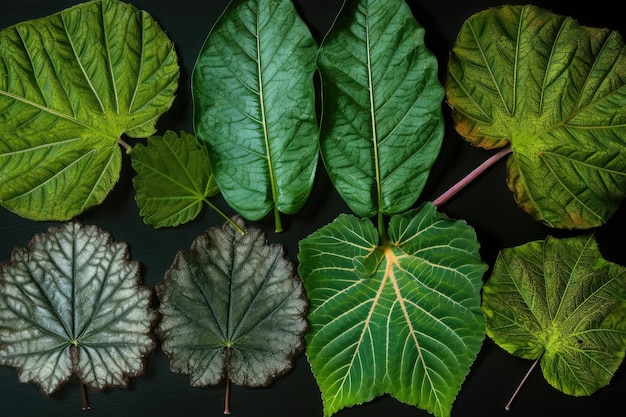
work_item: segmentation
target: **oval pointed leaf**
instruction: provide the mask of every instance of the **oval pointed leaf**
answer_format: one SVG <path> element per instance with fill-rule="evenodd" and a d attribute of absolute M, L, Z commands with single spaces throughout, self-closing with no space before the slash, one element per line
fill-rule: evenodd
<path fill-rule="evenodd" d="M 581 26 L 571 18 L 553 14 L 543 9 L 531 5 L 497 7 L 478 13 L 467 20 L 461 29 L 451 54 L 446 83 L 448 103 L 452 106 L 456 130 L 473 144 L 487 148 L 498 148 L 510 142 L 513 152 L 508 161 L 508 184 L 520 206 L 537 220 L 552 227 L 585 229 L 603 224 L 615 211 L 626 194 L 626 66 L 626 49 L 618 32 Z"/>
<path fill-rule="evenodd" d="M 444 127 L 441 105 L 444 92 L 438 78 L 438 61 L 424 44 L 424 30 L 414 18 L 408 5 L 402 0 L 350 0 L 345 3 L 335 23 L 321 45 L 318 57 L 318 64 L 322 80 L 323 115 L 321 120 L 320 143 L 321 154 L 333 184 L 354 213 L 361 217 L 371 217 L 377 213 L 396 214 L 408 210 L 419 197 L 442 144 Z"/>
<path fill-rule="evenodd" d="M 286 255 L 282 246 L 268 244 L 262 229 L 245 228 L 241 217 L 233 220 L 245 230 L 243 235 L 228 223 L 221 227 L 211 228 L 195 240 L 190 249 L 178 253 L 172 266 L 166 273 L 164 281 L 157 285 L 157 294 L 161 303 L 159 309 L 162 319 L 158 329 L 164 351 L 170 359 L 172 371 L 189 375 L 193 386 L 216 385 L 227 378 L 236 384 L 257 387 L 266 385 L 292 368 L 294 357 L 304 349 L 304 336 L 307 326 L 304 316 L 308 307 L 302 283 L 296 274 L 294 264 Z"/>
<path fill-rule="evenodd" d="M 21 382 L 34 382 L 47 394 L 54 392 L 75 373 L 85 384 L 100 390 L 110 386 L 127 387 L 128 378 L 143 373 L 145 356 L 155 348 L 156 342 L 150 331 L 157 318 L 156 311 L 150 308 L 152 291 L 140 285 L 139 263 L 128 260 L 128 248 L 125 243 L 113 242 L 110 235 L 94 226 L 82 226 L 74 221 L 35 236 L 27 248 L 18 248 L 13 252 L 11 262 L 0 267 L 0 364 L 16 368 Z"/>
<path fill-rule="evenodd" d="M 117 181 L 121 167 L 121 155 L 118 144 L 121 134 L 142 138 L 153 133 L 156 119 L 169 108 L 173 100 L 179 74 L 176 54 L 172 44 L 158 25 L 147 13 L 125 3 L 112 0 L 94 0 L 41 19 L 21 23 L 0 31 L 0 184 L 0 204 L 22 216 L 37 220 L 66 220 L 103 201 Z"/>
<path fill-rule="evenodd" d="M 192 79 L 192 87 L 194 98 L 194 125 L 197 138 L 207 143 L 214 173 L 222 194 L 232 208 L 248 220 L 259 220 L 274 209 L 277 231 L 282 230 L 278 212 L 289 214 L 297 212 L 307 200 L 312 187 L 318 155 L 318 128 L 315 109 L 315 92 L 313 82 L 317 44 L 290 0 L 234 0 L 228 7 L 209 34 L 195 64 Z"/>
<path fill-rule="evenodd" d="M 553 386 L 566 394 L 578 396 L 589 395 L 608 384 L 625 357 L 626 345 L 626 268 L 606 260 L 602 256 L 592 235 L 561 239 L 551 238 L 500 251 L 491 276 L 485 284 L 482 308 L 485 314 L 487 334 L 500 346 L 511 354 L 527 359 L 539 359 L 544 377 Z"/>
<path fill-rule="evenodd" d="M 193 135 L 182 132 L 179 137 L 174 131 L 168 131 L 162 136 L 152 136 L 148 138 L 147 146 L 140 144 L 135 145 L 130 154 L 133 168 L 138 173 L 132 181 L 137 192 L 136 199 L 141 215 L 146 223 L 156 227 L 175 226 L 191 221 L 197 216 L 207 199 L 219 192 L 211 171 L 206 147 L 198 145 Z"/>
<path fill-rule="evenodd" d="M 311 329 L 307 335 L 307 356 L 322 393 L 325 416 L 329 416 L 343 408 L 363 403 L 387 393 L 401 401 L 422 408 L 439 417 L 450 415 L 452 404 L 481 346 L 484 336 L 484 324 L 480 307 L 480 290 L 486 265 L 480 261 L 475 233 L 465 222 L 451 220 L 437 212 L 432 204 L 428 203 L 420 208 L 392 218 L 389 228 L 390 242 L 379 245 L 377 232 L 370 221 L 343 214 L 330 224 L 320 229 L 300 242 L 299 268 L 311 305 L 309 317 Z"/>

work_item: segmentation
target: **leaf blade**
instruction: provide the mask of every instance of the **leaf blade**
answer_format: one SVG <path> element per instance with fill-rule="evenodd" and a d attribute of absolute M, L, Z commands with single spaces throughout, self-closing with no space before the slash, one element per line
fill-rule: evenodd
<path fill-rule="evenodd" d="M 122 133 L 137 137 L 154 131 L 155 120 L 170 107 L 178 81 L 178 65 L 174 49 L 164 33 L 147 13 L 121 2 L 110 0 L 94 0 L 62 11 L 48 17 L 17 24 L 0 32 L 0 41 L 3 63 L 0 67 L 0 124 L 4 127 L 0 142 L 0 178 L 5 185 L 0 190 L 0 203 L 21 216 L 39 220 L 66 220 L 94 205 L 101 203 L 117 181 L 121 167 L 121 156 L 117 143 Z M 138 40 L 145 43 L 137 47 Z"/>
<path fill-rule="evenodd" d="M 377 232 L 369 221 L 344 215 L 301 241 L 299 272 L 303 279 L 311 304 L 309 315 L 311 329 L 307 335 L 307 356 L 322 393 L 325 415 L 329 416 L 343 408 L 365 402 L 384 394 L 389 394 L 403 402 L 419 407 L 439 416 L 449 415 L 452 403 L 460 386 L 480 348 L 484 335 L 479 293 L 482 274 L 486 268 L 477 255 L 477 243 L 473 231 L 461 222 L 454 222 L 436 213 L 433 206 L 428 205 L 417 210 L 391 218 L 389 243 L 379 245 Z M 456 242 L 448 244 L 450 233 L 459 235 Z M 453 257 L 451 251 L 463 256 Z M 442 269 L 434 273 L 437 264 Z"/>
<path fill-rule="evenodd" d="M 513 153 L 507 163 L 507 183 L 520 207 L 537 220 L 555 228 L 586 229 L 603 224 L 617 208 L 625 196 L 626 162 L 623 151 L 626 143 L 626 131 L 623 127 L 625 95 L 623 86 L 626 58 L 624 43 L 617 32 L 606 29 L 583 27 L 569 17 L 557 15 L 538 7 L 529 5 L 495 7 L 476 14 L 466 21 L 459 34 L 451 55 L 446 76 L 446 93 L 453 112 L 456 130 L 469 142 L 488 149 L 501 147 L 510 142 Z"/>
<path fill-rule="evenodd" d="M 192 74 L 192 87 L 194 94 L 194 123 L 196 136 L 207 144 L 216 180 L 225 199 L 242 216 L 250 220 L 259 220 L 271 211 L 292 214 L 299 210 L 307 199 L 311 189 L 317 161 L 317 120 L 315 111 L 313 78 L 317 45 L 290 1 L 238 0 L 231 3 L 209 34 L 200 53 Z"/>
<path fill-rule="evenodd" d="M 488 336 L 509 353 L 527 359 L 539 359 L 544 377 L 554 387 L 569 395 L 586 396 L 607 385 L 624 358 L 626 347 L 623 322 L 625 315 L 623 285 L 625 271 L 623 267 L 603 259 L 592 234 L 574 237 L 559 239 L 553 237 L 500 251 L 491 276 L 484 286 L 483 309 L 486 319 Z"/>
<path fill-rule="evenodd" d="M 440 106 L 444 91 L 437 78 L 437 61 L 424 44 L 424 30 L 415 19 L 405 1 L 349 1 L 345 3 L 333 26 L 320 46 L 318 61 L 322 82 L 323 109 L 320 133 L 320 151 L 334 185 L 355 214 L 364 217 L 370 217 L 377 213 L 394 214 L 406 211 L 415 201 L 422 190 L 430 169 L 439 151 L 443 135 L 443 119 Z M 411 189 L 407 191 L 406 183 L 411 183 Z"/>

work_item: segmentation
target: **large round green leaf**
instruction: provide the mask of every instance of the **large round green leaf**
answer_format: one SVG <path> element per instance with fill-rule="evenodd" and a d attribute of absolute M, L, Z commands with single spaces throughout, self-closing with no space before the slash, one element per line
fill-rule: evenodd
<path fill-rule="evenodd" d="M 317 44 L 290 0 L 233 0 L 211 31 L 199 55 L 193 71 L 192 88 L 194 99 L 194 124 L 196 137 L 207 144 L 214 174 L 222 194 L 231 207 L 248 220 L 259 220 L 273 210 L 277 232 L 282 230 L 279 213 L 293 214 L 303 206 L 311 191 L 318 158 L 318 130 L 313 79 Z"/>
<path fill-rule="evenodd" d="M 461 29 L 451 54 L 446 81 L 447 99 L 452 108 L 457 131 L 473 144 L 487 148 L 498 148 L 510 143 L 513 152 L 508 161 L 508 184 L 518 204 L 536 219 L 552 227 L 584 229 L 601 225 L 612 215 L 626 194 L 626 56 L 624 43 L 619 33 L 611 30 L 585 27 L 568 17 L 558 15 L 534 6 L 511 6 L 507 5 L 486 10 L 469 18 Z"/>
<path fill-rule="evenodd" d="M 335 187 L 354 213 L 362 217 L 371 217 L 379 213 L 396 214 L 409 209 L 421 194 L 431 168 L 440 150 L 444 128 L 441 106 L 444 92 L 438 78 L 438 62 L 424 44 L 424 30 L 415 19 L 404 0 L 349 0 L 344 5 L 336 21 L 319 48 L 318 63 L 322 80 L 323 113 L 321 122 L 320 147 L 325 166 Z"/>
<path fill-rule="evenodd" d="M 383 394 L 389 394 L 401 401 L 426 410 L 438 417 L 449 416 L 453 402 L 480 348 L 485 335 L 483 318 L 480 309 L 480 290 L 486 266 L 480 259 L 478 252 L 479 247 L 474 230 L 462 221 L 454 221 L 437 212 L 433 204 L 427 203 L 419 208 L 392 218 L 389 227 L 390 241 L 379 243 L 377 231 L 369 220 L 343 214 L 330 224 L 320 229 L 300 242 L 299 268 L 311 305 L 306 353 L 322 394 L 325 416 L 329 416 L 343 408 L 363 403 Z"/>
<path fill-rule="evenodd" d="M 148 14 L 128 4 L 113 0 L 94 0 L 62 11 L 48 17 L 18 24 L 0 31 L 0 204 L 22 216 L 38 220 L 66 220 L 103 201 L 117 181 L 121 167 L 121 154 L 118 143 L 123 132 L 132 137 L 145 137 L 153 133 L 156 119 L 171 106 L 177 86 L 179 73 L 176 52 L 166 34 Z"/>

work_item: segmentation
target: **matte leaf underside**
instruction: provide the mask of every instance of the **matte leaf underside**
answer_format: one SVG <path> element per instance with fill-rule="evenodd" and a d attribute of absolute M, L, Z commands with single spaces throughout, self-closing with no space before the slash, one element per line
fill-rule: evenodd
<path fill-rule="evenodd" d="M 194 99 L 194 127 L 197 138 L 207 144 L 214 174 L 222 194 L 231 207 L 247 220 L 257 220 L 274 211 L 277 232 L 282 230 L 279 212 L 290 214 L 297 212 L 307 200 L 312 187 L 318 156 L 318 135 L 313 78 L 317 45 L 307 27 L 297 14 L 291 0 L 234 0 L 209 33 L 195 65 L 192 78 L 192 88 Z"/>
<path fill-rule="evenodd" d="M 424 41 L 424 30 L 414 18 L 409 7 L 403 0 L 383 1 L 365 1 L 351 0 L 346 2 L 333 26 L 322 42 L 318 56 L 318 64 L 322 81 L 323 109 L 320 134 L 320 147 L 325 166 L 335 187 L 354 213 L 362 217 L 371 217 L 379 213 L 394 214 L 403 212 L 412 207 L 422 191 L 431 168 L 439 152 L 443 137 L 444 125 L 441 107 L 444 91 L 438 79 L 438 64 L 436 58 L 426 47 Z"/>
<path fill-rule="evenodd" d="M 322 392 L 325 416 L 329 416 L 343 408 L 363 403 L 387 393 L 401 401 L 422 408 L 439 417 L 450 415 L 452 404 L 481 346 L 484 336 L 484 324 L 480 306 L 480 289 L 486 266 L 480 259 L 474 230 L 462 221 L 453 221 L 438 213 L 432 204 L 428 203 L 419 208 L 392 218 L 389 227 L 389 241 L 380 243 L 376 230 L 369 220 L 342 214 L 332 223 L 315 232 L 300 242 L 299 268 L 311 305 L 309 317 L 311 328 L 306 338 L 308 359 Z"/>
<path fill-rule="evenodd" d="M 545 380 L 565 394 L 579 396 L 589 395 L 608 384 L 623 360 L 626 349 L 626 268 L 603 259 L 592 234 L 565 239 L 549 238 L 500 251 L 491 276 L 484 286 L 483 305 L 488 336 L 509 353 L 527 359 L 539 359 Z"/>
<path fill-rule="evenodd" d="M 128 4 L 112 0 L 94 0 L 65 10 L 45 18 L 20 23 L 0 31 L 0 184 L 0 204 L 19 215 L 36 220 L 66 220 L 103 201 L 117 181 L 121 167 L 121 154 L 118 144 L 122 133 L 132 137 L 146 137 L 153 133 L 156 119 L 170 107 L 177 87 L 179 74 L 176 54 L 172 44 L 156 22 L 146 13 Z"/>
<path fill-rule="evenodd" d="M 111 236 L 94 226 L 82 226 L 74 221 L 35 236 L 27 248 L 15 248 L 10 263 L 0 265 L 0 364 L 16 368 L 21 382 L 34 382 L 47 394 L 51 394 L 76 374 L 83 383 L 99 390 L 109 387 L 127 387 L 128 378 L 143 373 L 145 357 L 157 346 L 151 330 L 157 319 L 156 311 L 150 308 L 152 291 L 140 285 L 139 263 L 128 260 L 128 248 L 125 243 L 113 242 Z"/>
<path fill-rule="evenodd" d="M 245 231 L 242 235 L 229 222 L 221 227 L 211 228 L 193 242 L 191 249 L 179 252 L 174 262 L 157 288 L 162 319 L 158 327 L 159 335 L 163 342 L 163 349 L 170 359 L 170 367 L 174 372 L 189 374 L 192 386 L 215 385 L 225 380 L 241 385 L 256 387 L 266 385 L 292 368 L 294 359 L 304 348 L 304 334 L 307 328 L 305 317 L 308 306 L 302 283 L 296 273 L 294 264 L 285 254 L 283 247 L 268 243 L 262 229 L 246 228 L 242 219 L 236 216 L 233 221 Z"/>
<path fill-rule="evenodd" d="M 137 191 L 136 200 L 145 222 L 156 227 L 176 226 L 194 219 L 208 199 L 219 192 L 210 168 L 206 146 L 198 146 L 193 135 L 182 132 L 179 137 L 174 131 L 168 131 L 162 136 L 152 136 L 148 139 L 147 146 L 136 144 L 130 154 L 133 167 L 137 173 L 133 181 L 134 186 Z"/>
<path fill-rule="evenodd" d="M 456 130 L 473 144 L 490 149 L 510 144 L 513 151 L 507 162 L 507 182 L 520 206 L 537 220 L 553 227 L 585 229 L 601 225 L 613 214 L 626 194 L 626 57 L 624 43 L 618 32 L 605 29 L 584 27 L 569 17 L 556 15 L 535 6 L 515 6 L 507 5 L 486 10 L 471 17 L 462 26 L 451 54 L 446 81 L 447 100 L 452 108 Z"/>

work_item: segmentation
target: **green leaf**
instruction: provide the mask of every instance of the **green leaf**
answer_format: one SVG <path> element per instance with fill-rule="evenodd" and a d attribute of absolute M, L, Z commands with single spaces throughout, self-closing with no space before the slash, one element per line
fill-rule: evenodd
<path fill-rule="evenodd" d="M 151 330 L 157 319 L 156 311 L 150 308 L 152 291 L 140 285 L 139 262 L 129 261 L 128 247 L 125 243 L 113 241 L 110 235 L 94 226 L 83 226 L 74 221 L 35 236 L 27 248 L 17 248 L 12 252 L 11 263 L 0 265 L 0 364 L 16 368 L 21 382 L 34 382 L 47 394 L 51 394 L 75 374 L 80 378 L 81 382 L 99 390 L 109 387 L 126 387 L 129 377 L 140 375 L 144 370 L 144 357 L 157 346 Z"/>
<path fill-rule="evenodd" d="M 472 16 L 462 26 L 451 54 L 446 81 L 447 101 L 453 109 L 454 122 L 458 132 L 473 144 L 490 149 L 504 146 L 510 142 L 513 152 L 508 161 L 508 184 L 521 208 L 538 220 L 552 227 L 585 229 L 601 225 L 613 214 L 626 194 L 626 58 L 624 43 L 619 33 L 611 30 L 581 26 L 571 18 L 554 14 L 534 6 L 513 6 L 507 5 L 486 10 Z"/>
<path fill-rule="evenodd" d="M 484 324 L 480 306 L 480 290 L 486 265 L 480 261 L 475 233 L 465 222 L 452 220 L 436 212 L 434 205 L 427 203 L 420 208 L 392 218 L 389 227 L 390 241 L 380 244 L 376 230 L 369 220 L 344 214 L 300 242 L 299 268 L 311 305 L 308 317 L 311 327 L 306 337 L 307 346 L 306 353 L 322 393 L 325 416 L 329 416 L 345 407 L 360 404 L 387 393 L 401 401 L 422 408 L 439 417 L 450 415 L 452 404 L 481 346 L 484 336 Z"/>
<path fill-rule="evenodd" d="M 491 276 L 484 286 L 482 307 L 485 317 L 488 336 L 509 353 L 527 359 L 539 359 L 544 377 L 553 386 L 566 394 L 578 396 L 589 395 L 608 384 L 624 358 L 626 345 L 626 268 L 606 260 L 602 256 L 592 235 L 560 239 L 549 237 L 543 241 L 531 242 L 521 246 L 502 250 L 497 259 Z"/>
<path fill-rule="evenodd" d="M 268 243 L 262 229 L 245 228 L 242 218 L 234 217 L 233 221 L 245 230 L 241 235 L 230 223 L 210 229 L 195 240 L 189 250 L 180 251 L 165 275 L 165 280 L 156 286 L 162 319 L 157 329 L 163 343 L 162 348 L 169 358 L 172 371 L 189 375 L 192 386 L 215 385 L 225 380 L 241 385 L 257 387 L 266 385 L 292 368 L 294 359 L 304 348 L 304 334 L 307 328 L 305 316 L 308 306 L 302 283 L 296 274 L 295 267 L 282 246 Z"/>
<path fill-rule="evenodd" d="M 208 155 L 206 147 L 197 145 L 193 135 L 182 132 L 179 137 L 174 131 L 168 131 L 162 136 L 153 136 L 148 139 L 147 146 L 140 144 L 135 145 L 130 154 L 133 167 L 137 173 L 133 183 L 137 192 L 136 199 L 141 215 L 146 223 L 156 227 L 175 226 L 191 221 L 197 216 L 207 199 L 219 192 L 210 168 Z"/>
<path fill-rule="evenodd" d="M 318 156 L 318 129 L 315 106 L 315 91 L 313 82 L 317 44 L 290 0 L 236 0 L 231 2 L 208 36 L 195 64 L 192 77 L 192 88 L 194 100 L 194 127 L 197 138 L 207 144 L 214 174 L 222 194 L 230 206 L 248 220 L 259 220 L 274 210 L 277 232 L 282 230 L 279 213 L 294 214 L 304 205 L 312 188 Z"/>
<path fill-rule="evenodd" d="M 321 44 L 318 61 L 322 82 L 323 114 L 321 122 L 320 141 L 321 154 L 332 182 L 352 211 L 360 217 L 371 217 L 378 213 L 395 214 L 408 210 L 415 202 L 423 189 L 431 168 L 440 150 L 444 131 L 444 123 L 441 108 L 444 91 L 438 79 L 438 66 L 436 58 L 426 47 L 424 41 L 424 30 L 414 18 L 405 0 L 350 0 L 345 3 L 333 26 Z"/>
<path fill-rule="evenodd" d="M 0 204 L 21 216 L 36 220 L 66 220 L 103 201 L 118 180 L 121 167 L 120 136 L 124 133 L 132 137 L 145 137 L 153 133 L 156 120 L 172 103 L 179 75 L 176 53 L 165 33 L 147 13 L 125 3 L 111 0 L 97 0 L 75 6 L 45 18 L 19 23 L 0 32 L 0 184 Z"/>

